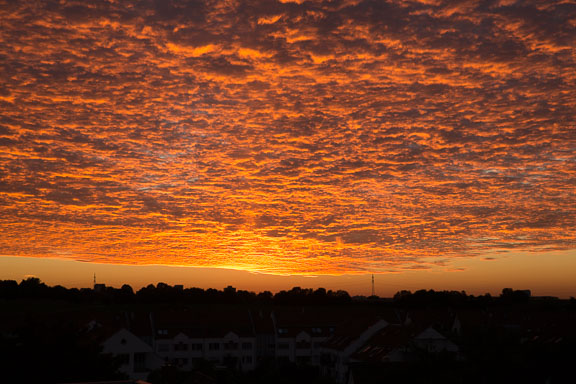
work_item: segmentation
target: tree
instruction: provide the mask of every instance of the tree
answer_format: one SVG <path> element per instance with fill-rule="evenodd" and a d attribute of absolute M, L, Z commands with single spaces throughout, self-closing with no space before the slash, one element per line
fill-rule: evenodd
<path fill-rule="evenodd" d="M 43 297 L 47 290 L 47 286 L 37 277 L 29 277 L 29 278 L 22 280 L 19 285 L 19 290 L 21 295 L 25 297 Z"/>

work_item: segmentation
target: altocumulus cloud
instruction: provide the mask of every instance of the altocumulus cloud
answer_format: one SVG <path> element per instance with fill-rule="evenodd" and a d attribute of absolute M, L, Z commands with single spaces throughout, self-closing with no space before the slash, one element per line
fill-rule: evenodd
<path fill-rule="evenodd" d="M 1 7 L 0 59 L 0 221 L 3 233 L 0 244 L 4 254 L 49 257 L 66 257 L 116 263 L 154 263 L 226 267 L 272 273 L 358 273 L 429 268 L 448 264 L 455 257 L 470 257 L 497 249 L 575 249 L 576 207 L 575 67 L 576 5 L 559 1 L 362 1 L 358 0 L 310 1 L 165 1 L 4 1 Z"/>

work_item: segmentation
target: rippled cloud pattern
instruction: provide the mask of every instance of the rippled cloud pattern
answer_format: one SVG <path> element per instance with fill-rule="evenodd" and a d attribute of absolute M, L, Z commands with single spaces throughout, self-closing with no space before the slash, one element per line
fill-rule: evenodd
<path fill-rule="evenodd" d="M 576 248 L 576 5 L 573 1 L 435 0 L 238 1 L 234 0 L 48 1 L 1 1 L 0 14 L 0 246 L 1 254 L 69 258 L 85 261 L 222 267 L 279 274 L 334 274 L 397 271 L 450 266 L 453 259 L 514 250 L 563 250 Z"/>

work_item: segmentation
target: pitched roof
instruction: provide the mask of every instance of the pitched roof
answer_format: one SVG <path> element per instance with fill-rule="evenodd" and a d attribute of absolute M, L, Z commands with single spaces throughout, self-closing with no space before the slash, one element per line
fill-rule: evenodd
<path fill-rule="evenodd" d="M 358 339 L 371 327 L 380 322 L 384 322 L 383 327 L 388 323 L 376 316 L 368 316 L 366 317 L 362 316 L 360 317 L 348 319 L 339 325 L 336 329 L 334 335 L 322 344 L 323 347 L 336 350 L 344 350 L 351 344 Z"/>
<path fill-rule="evenodd" d="M 380 362 L 385 361 L 389 353 L 396 349 L 408 344 L 414 335 L 414 330 L 406 327 L 395 325 L 391 325 L 386 327 L 369 339 L 367 343 L 354 354 L 352 355 L 352 359 L 367 362 Z"/>
<path fill-rule="evenodd" d="M 251 314 L 246 309 L 226 308 L 220 308 L 216 309 L 167 311 L 159 312 L 153 314 L 153 320 L 157 338 L 172 338 L 181 333 L 191 338 L 199 338 L 222 337 L 232 332 L 241 337 L 255 336 L 254 325 L 251 318 Z"/>

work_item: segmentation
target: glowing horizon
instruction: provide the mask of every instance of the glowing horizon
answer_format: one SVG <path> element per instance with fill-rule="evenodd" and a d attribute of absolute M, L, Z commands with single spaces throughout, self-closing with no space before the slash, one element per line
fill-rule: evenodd
<path fill-rule="evenodd" d="M 509 0 L 485 2 L 399 1 L 174 1 L 130 3 L 77 1 L 36 3 L 14 2 L 2 7 L 0 109 L 0 251 L 3 255 L 65 259 L 102 263 L 144 265 L 149 264 L 223 268 L 279 275 L 356 275 L 393 272 L 452 270 L 463 260 L 498 259 L 508 252 L 576 252 L 576 72 L 575 54 L 576 7 L 559 1 L 517 3 Z"/>
<path fill-rule="evenodd" d="M 222 289 L 230 285 L 240 289 L 256 292 L 288 290 L 296 286 L 317 289 L 345 290 L 352 295 L 371 295 L 371 279 L 370 275 L 280 275 L 204 267 L 186 267 L 166 265 L 124 265 L 105 263 L 81 262 L 68 259 L 17 257 L 0 255 L 0 279 L 20 281 L 29 277 L 36 277 L 49 285 L 61 285 L 71 288 L 91 288 L 95 274 L 99 283 L 118 288 L 127 283 L 137 289 L 153 284 L 164 283 L 172 285 L 180 284 L 187 288 L 193 287 Z M 442 267 L 401 272 L 375 274 L 375 291 L 378 296 L 389 297 L 402 290 L 416 291 L 422 289 L 465 291 L 469 294 L 478 295 L 489 293 L 495 296 L 499 295 L 503 288 L 530 289 L 533 296 L 556 296 L 562 298 L 574 297 L 576 290 L 576 257 L 573 251 L 555 251 L 543 253 L 508 253 L 505 257 L 487 259 L 481 258 L 461 258 L 448 270 Z"/>

